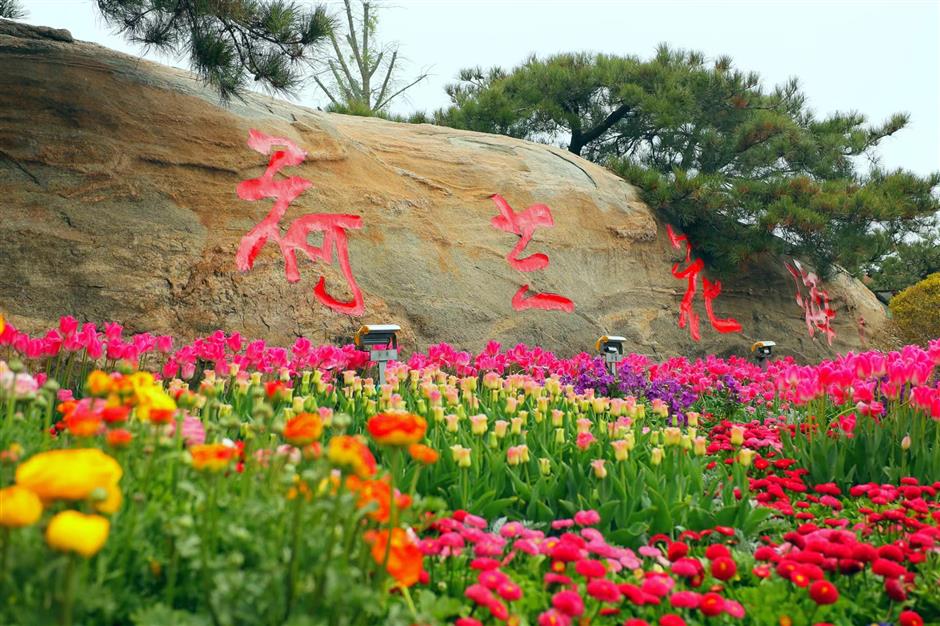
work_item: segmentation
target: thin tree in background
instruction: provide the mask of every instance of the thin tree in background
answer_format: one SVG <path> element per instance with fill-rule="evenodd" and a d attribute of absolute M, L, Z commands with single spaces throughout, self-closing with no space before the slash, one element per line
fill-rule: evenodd
<path fill-rule="evenodd" d="M 291 93 L 300 86 L 306 66 L 317 47 L 326 41 L 333 26 L 324 7 L 307 8 L 297 3 L 279 0 L 99 0 L 97 4 L 104 18 L 130 41 L 177 55 L 187 54 L 194 72 L 218 90 L 222 100 L 237 96 L 253 82 L 275 93 Z"/>
<path fill-rule="evenodd" d="M 329 99 L 331 110 L 364 115 L 375 115 L 385 110 L 391 101 L 427 77 L 428 73 L 423 73 L 403 87 L 396 88 L 395 80 L 401 59 L 398 46 L 392 45 L 380 46 L 375 40 L 378 21 L 375 2 L 360 1 L 361 16 L 354 16 L 352 0 L 344 0 L 346 34 L 342 36 L 337 27 L 330 34 L 334 55 L 327 63 L 327 68 L 321 73 L 329 75 L 324 81 L 318 74 L 313 79 Z"/>
<path fill-rule="evenodd" d="M 0 0 L 0 18 L 13 19 L 23 19 L 27 16 L 27 12 L 21 5 L 18 0 Z"/>

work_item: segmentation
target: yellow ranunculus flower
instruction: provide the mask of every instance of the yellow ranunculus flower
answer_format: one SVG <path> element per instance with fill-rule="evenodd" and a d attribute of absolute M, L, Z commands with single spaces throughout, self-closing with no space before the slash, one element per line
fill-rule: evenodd
<path fill-rule="evenodd" d="M 104 546 L 109 534 L 110 524 L 107 518 L 96 515 L 88 515 L 72 510 L 67 510 L 59 513 L 52 518 L 46 530 L 46 541 L 51 548 L 64 552 L 74 552 L 88 558 L 92 557 Z"/>
<path fill-rule="evenodd" d="M 55 450 L 39 453 L 28 459 L 17 468 L 15 478 L 17 484 L 31 490 L 43 500 L 83 500 L 88 498 L 95 489 L 103 489 L 108 493 L 105 502 L 113 501 L 112 490 L 118 490 L 118 483 L 122 476 L 122 469 L 116 460 L 97 448 Z"/>
<path fill-rule="evenodd" d="M 103 371 L 99 370 L 93 370 L 88 376 L 86 383 L 86 389 L 91 396 L 100 397 L 104 397 L 108 395 L 113 388 L 113 381 L 110 375 Z"/>
<path fill-rule="evenodd" d="M 141 420 L 162 423 L 168 422 L 177 408 L 175 401 L 161 388 L 157 386 L 144 387 L 137 391 L 137 415 Z"/>
<path fill-rule="evenodd" d="M 22 527 L 32 525 L 40 518 L 43 509 L 42 504 L 38 496 L 30 490 L 20 486 L 14 485 L 0 490 L 0 526 L 9 527 Z"/>

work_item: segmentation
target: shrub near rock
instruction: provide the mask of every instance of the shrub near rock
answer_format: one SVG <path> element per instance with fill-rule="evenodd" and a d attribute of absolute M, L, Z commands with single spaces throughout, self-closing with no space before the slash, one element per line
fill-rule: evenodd
<path fill-rule="evenodd" d="M 929 340 L 940 336 L 940 273 L 935 273 L 897 294 L 890 302 L 889 307 L 896 323 L 904 339 L 910 342 L 926 345 Z"/>

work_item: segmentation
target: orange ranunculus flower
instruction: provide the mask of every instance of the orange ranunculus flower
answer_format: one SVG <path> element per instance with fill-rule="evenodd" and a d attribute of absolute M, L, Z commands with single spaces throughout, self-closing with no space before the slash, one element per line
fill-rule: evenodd
<path fill-rule="evenodd" d="M 382 523 L 389 521 L 391 509 L 391 488 L 387 478 L 375 480 L 363 480 L 355 476 L 349 476 L 346 481 L 347 488 L 358 495 L 357 507 L 362 508 L 374 504 L 375 508 L 368 513 L 369 517 L 375 521 Z M 402 494 L 396 488 L 395 493 L 396 509 L 401 510 L 408 508 L 411 504 L 411 497 L 406 494 Z"/>
<path fill-rule="evenodd" d="M 0 526 L 9 527 L 22 527 L 34 524 L 41 516 L 43 507 L 39 497 L 32 491 L 24 487 L 13 485 L 0 490 Z"/>
<path fill-rule="evenodd" d="M 102 430 L 103 420 L 101 412 L 80 403 L 64 417 L 64 422 L 67 429 L 72 435 L 78 437 L 91 437 L 96 435 Z"/>
<path fill-rule="evenodd" d="M 220 443 L 214 443 L 212 444 L 203 444 L 195 445 L 189 448 L 189 452 L 192 458 L 192 464 L 194 468 L 198 470 L 219 471 L 226 469 L 238 453 L 237 448 L 224 445 Z"/>
<path fill-rule="evenodd" d="M 323 431 L 322 421 L 318 414 L 303 412 L 288 420 L 285 425 L 283 434 L 286 441 L 294 445 L 301 447 L 308 445 L 319 439 Z"/>
<path fill-rule="evenodd" d="M 33 491 L 44 501 L 59 500 L 83 500 L 89 498 L 97 490 L 104 490 L 106 501 L 113 501 L 113 491 L 119 491 L 118 484 L 122 476 L 122 469 L 115 459 L 98 449 L 74 449 L 54 450 L 36 454 L 24 462 L 17 468 L 15 477 L 16 483 Z"/>
<path fill-rule="evenodd" d="M 387 412 L 389 413 L 379 413 L 368 420 L 367 427 L 371 436 L 380 444 L 394 446 L 406 446 L 419 442 L 424 436 L 427 429 L 427 422 L 423 417 L 409 413 Z"/>
<path fill-rule="evenodd" d="M 127 447 L 133 439 L 132 433 L 127 430 L 122 428 L 118 428 L 109 431 L 106 436 L 106 440 L 109 446 L 117 448 Z"/>
<path fill-rule="evenodd" d="M 438 452 L 432 448 L 422 444 L 415 443 L 409 446 L 408 450 L 411 457 L 416 461 L 424 465 L 430 465 L 436 463 L 439 457 Z"/>
<path fill-rule="evenodd" d="M 332 463 L 351 470 L 361 478 L 368 478 L 376 474 L 376 462 L 370 450 L 361 438 L 347 435 L 341 435 L 331 438 L 328 445 L 327 456 Z"/>
<path fill-rule="evenodd" d="M 391 534 L 391 545 L 389 549 L 389 530 L 370 531 L 365 534 L 365 540 L 372 544 L 371 553 L 374 560 L 380 565 L 385 563 L 386 551 L 389 550 L 386 568 L 389 574 L 396 579 L 400 586 L 407 587 L 413 586 L 418 581 L 423 569 L 423 554 L 405 530 L 398 528 L 393 528 Z"/>
<path fill-rule="evenodd" d="M 95 555 L 104 546 L 109 534 L 110 524 L 107 518 L 97 515 L 88 515 L 72 510 L 65 510 L 55 515 L 50 521 L 46 531 L 46 540 L 49 546 L 56 550 L 67 552 L 75 552 L 87 558 Z"/>

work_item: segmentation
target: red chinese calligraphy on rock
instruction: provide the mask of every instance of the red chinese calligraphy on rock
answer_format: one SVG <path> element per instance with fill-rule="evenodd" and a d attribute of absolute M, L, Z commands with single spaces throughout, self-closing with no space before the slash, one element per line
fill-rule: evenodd
<path fill-rule="evenodd" d="M 820 281 L 817 275 L 804 269 L 795 258 L 792 263 L 785 263 L 785 267 L 793 278 L 796 287 L 795 298 L 796 302 L 803 310 L 809 336 L 814 337 L 817 331 L 824 334 L 830 347 L 836 334 L 831 323 L 835 317 L 835 313 L 831 306 L 828 292 L 820 287 Z M 802 288 L 807 290 L 807 297 L 803 297 Z"/>
<path fill-rule="evenodd" d="M 519 213 L 515 212 L 504 198 L 498 194 L 493 194 L 491 198 L 497 206 L 500 214 L 491 219 L 491 225 L 500 230 L 517 235 L 521 238 L 505 258 L 512 268 L 522 272 L 532 272 L 546 268 L 549 264 L 549 257 L 542 253 L 536 253 L 524 258 L 519 258 L 531 240 L 535 231 L 539 228 L 549 228 L 554 226 L 554 221 L 548 206 L 543 204 L 536 204 Z M 528 309 L 555 310 L 573 312 L 574 302 L 558 294 L 550 293 L 539 293 L 528 297 L 524 295 L 529 291 L 529 285 L 522 285 L 513 297 L 511 303 L 514 310 L 519 311 Z"/>
<path fill-rule="evenodd" d="M 318 260 L 332 265 L 335 252 L 341 272 L 352 295 L 350 301 L 340 301 L 326 292 L 325 279 L 322 275 L 314 288 L 314 296 L 328 308 L 343 314 L 358 316 L 364 314 L 364 298 L 350 267 L 346 230 L 362 228 L 362 221 L 359 216 L 340 214 L 308 214 L 294 220 L 288 227 L 286 234 L 281 234 L 280 222 L 291 202 L 313 185 L 309 180 L 296 176 L 276 179 L 275 175 L 285 167 L 298 165 L 304 161 L 306 153 L 289 139 L 271 136 L 253 129 L 249 133 L 248 146 L 261 154 L 269 154 L 276 145 L 283 148 L 272 153 L 266 170 L 259 178 L 242 181 L 235 190 L 242 200 L 255 201 L 270 198 L 276 200 L 269 214 L 242 238 L 236 256 L 236 265 L 240 271 L 245 272 L 251 269 L 260 250 L 271 240 L 277 243 L 285 262 L 285 272 L 288 282 L 298 282 L 300 278 L 297 257 L 298 250 L 314 263 Z M 313 246 L 308 241 L 309 235 L 315 232 L 323 232 L 322 246 Z"/>
<path fill-rule="evenodd" d="M 680 304 L 679 328 L 689 327 L 690 335 L 694 341 L 700 341 L 701 335 L 698 316 L 693 309 L 693 304 L 697 289 L 697 279 L 704 269 L 704 262 L 700 259 L 692 260 L 692 248 L 687 236 L 676 234 L 670 225 L 667 225 L 667 233 L 673 247 L 679 249 L 685 244 L 685 257 L 684 262 L 688 265 L 683 269 L 679 269 L 680 263 L 675 263 L 672 268 L 672 273 L 675 278 L 687 280 L 686 291 Z M 717 318 L 714 312 L 714 301 L 720 295 L 722 287 L 720 281 L 711 281 L 703 276 L 702 281 L 703 287 L 702 291 L 706 314 L 712 327 L 720 333 L 740 332 L 743 328 L 734 318 Z"/>

